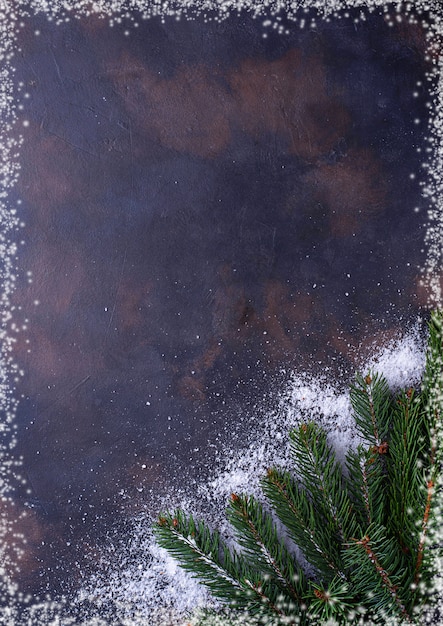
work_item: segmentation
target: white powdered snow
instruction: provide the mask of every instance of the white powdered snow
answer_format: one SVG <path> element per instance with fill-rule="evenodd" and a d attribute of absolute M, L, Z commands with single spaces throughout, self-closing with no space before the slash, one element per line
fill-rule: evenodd
<path fill-rule="evenodd" d="M 337 451 L 339 458 L 343 458 L 346 450 L 356 442 L 349 398 L 348 382 L 334 384 L 324 376 L 317 377 L 295 372 L 290 377 L 277 405 L 269 409 L 267 422 L 245 448 L 235 449 L 226 446 L 221 465 L 211 479 L 201 484 L 189 486 L 186 498 L 186 509 L 193 511 L 196 517 L 206 517 L 209 504 L 213 523 L 232 544 L 229 526 L 222 515 L 231 492 L 253 493 L 260 497 L 259 480 L 269 465 L 286 465 L 289 461 L 288 431 L 291 427 L 308 419 L 316 421 L 327 430 L 330 443 Z M 94 573 L 83 589 L 82 596 L 93 598 L 98 608 L 111 601 L 115 603 L 122 624 L 141 625 L 190 624 L 189 612 L 209 602 L 209 597 L 204 588 L 182 570 L 170 556 L 156 545 L 151 532 L 149 517 L 142 517 L 134 521 L 133 537 L 128 537 L 125 548 L 121 546 L 105 559 L 103 569 Z M 418 325 L 402 337 L 379 349 L 373 357 L 359 368 L 362 373 L 378 371 L 385 376 L 393 390 L 415 384 L 419 381 L 424 367 L 424 344 Z M 183 490 L 178 490 L 176 503 L 172 494 L 168 496 L 168 508 L 183 507 Z"/>

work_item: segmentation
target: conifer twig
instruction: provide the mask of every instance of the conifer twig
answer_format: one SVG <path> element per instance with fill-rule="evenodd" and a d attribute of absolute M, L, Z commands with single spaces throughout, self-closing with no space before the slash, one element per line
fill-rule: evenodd
<path fill-rule="evenodd" d="M 264 493 L 273 504 L 279 518 L 287 528 L 291 536 L 304 552 L 313 565 L 319 569 L 326 578 L 330 578 L 337 573 L 342 579 L 347 579 L 343 569 L 335 562 L 336 557 L 330 554 L 335 548 L 337 544 L 325 544 L 315 522 L 316 514 L 309 499 L 299 491 L 299 489 L 288 472 L 281 472 L 274 468 L 268 470 L 266 478 L 262 482 Z"/>
<path fill-rule="evenodd" d="M 380 605 L 395 607 L 395 612 L 408 622 L 413 621 L 408 611 L 406 598 L 410 595 L 408 589 L 405 585 L 405 559 L 400 548 L 393 538 L 389 537 L 388 528 L 374 524 L 368 528 L 367 533 L 360 539 L 354 538 L 346 545 L 345 560 L 346 565 L 351 571 L 351 582 L 356 592 L 366 598 L 370 605 Z"/>
<path fill-rule="evenodd" d="M 250 556 L 255 567 L 270 575 L 274 575 L 276 582 L 282 587 L 281 591 L 289 592 L 292 600 L 301 603 L 304 590 L 304 576 L 300 567 L 294 568 L 293 561 L 277 532 L 275 525 L 269 515 L 265 513 L 260 502 L 251 496 L 239 496 L 233 492 L 228 510 L 228 517 L 237 531 L 239 540 Z M 299 582 L 299 589 L 295 589 L 294 582 Z"/>
<path fill-rule="evenodd" d="M 270 468 L 261 483 L 264 494 L 287 532 L 283 542 L 272 516 L 256 497 L 232 494 L 227 513 L 241 550 L 239 554 L 222 543 L 217 532 L 179 511 L 161 516 L 155 526 L 159 543 L 181 562 L 182 566 L 208 586 L 214 596 L 227 602 L 230 610 L 253 616 L 256 626 L 281 626 L 331 623 L 344 626 L 352 614 L 395 624 L 411 623 L 430 596 L 428 588 L 433 576 L 431 553 L 427 546 L 436 512 L 436 498 L 442 466 L 443 346 L 442 335 L 443 313 L 437 312 L 431 315 L 425 373 L 421 390 L 407 389 L 393 397 L 384 378 L 378 374 L 358 375 L 350 393 L 357 430 L 365 443 L 346 454 L 347 478 L 337 462 L 323 430 L 311 422 L 289 432 L 297 479 L 287 470 Z M 302 551 L 310 566 L 310 577 L 304 574 L 290 549 L 290 539 Z"/>
<path fill-rule="evenodd" d="M 420 577 L 420 571 L 422 566 L 424 554 L 424 550 L 428 528 L 429 517 L 430 515 L 432 498 L 434 493 L 434 481 L 429 479 L 427 486 L 427 496 L 425 509 L 421 526 L 421 534 L 417 552 L 417 558 L 414 573 L 414 584 L 417 585 Z"/>

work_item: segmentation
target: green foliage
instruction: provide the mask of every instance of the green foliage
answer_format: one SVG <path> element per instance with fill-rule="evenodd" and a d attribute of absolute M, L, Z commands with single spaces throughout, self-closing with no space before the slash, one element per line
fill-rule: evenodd
<path fill-rule="evenodd" d="M 374 373 L 357 377 L 350 394 L 357 430 L 363 443 L 346 455 L 346 472 L 337 461 L 324 431 L 314 423 L 303 424 L 289 432 L 294 472 L 271 467 L 260 485 L 273 510 L 272 514 L 253 496 L 232 494 L 227 513 L 241 551 L 234 551 L 221 541 L 217 532 L 179 511 L 162 515 L 155 526 L 158 542 L 179 560 L 180 564 L 206 585 L 225 607 L 220 613 L 204 611 L 194 624 L 233 625 L 248 623 L 266 626 L 361 623 L 416 623 L 424 606 L 431 601 L 433 572 L 432 555 L 428 539 L 435 515 L 441 467 L 441 416 L 443 400 L 443 378 L 442 313 L 433 313 L 429 323 L 429 338 L 424 378 L 420 390 L 406 389 L 393 397 L 384 378 Z M 307 577 L 294 555 L 296 545 L 312 567 Z M 285 528 L 285 533 L 278 532 L 275 516 Z"/>

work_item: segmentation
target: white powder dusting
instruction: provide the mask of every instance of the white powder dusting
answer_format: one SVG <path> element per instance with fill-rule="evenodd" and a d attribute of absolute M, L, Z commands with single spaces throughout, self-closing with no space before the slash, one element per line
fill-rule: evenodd
<path fill-rule="evenodd" d="M 220 466 L 211 478 L 202 484 L 189 486 L 185 495 L 178 490 L 175 503 L 173 493 L 168 496 L 169 508 L 184 507 L 220 530 L 231 546 L 234 542 L 224 515 L 227 500 L 232 492 L 253 493 L 262 499 L 259 482 L 267 467 L 275 465 L 291 466 L 287 433 L 290 428 L 309 419 L 317 422 L 327 430 L 330 443 L 337 451 L 337 456 L 342 459 L 347 449 L 356 443 L 347 382 L 341 386 L 333 383 L 324 376 L 317 377 L 293 372 L 277 406 L 268 412 L 266 423 L 245 448 L 235 449 L 227 446 L 223 453 Z M 96 571 L 84 587 L 81 597 L 98 598 L 96 606 L 104 606 L 112 600 L 118 606 L 119 620 L 131 619 L 134 626 L 148 624 L 188 624 L 190 618 L 188 611 L 207 604 L 210 599 L 204 588 L 179 567 L 164 550 L 157 547 L 151 533 L 149 517 L 134 519 L 133 537 L 113 552 L 102 571 Z M 392 389 L 417 384 L 424 367 L 424 345 L 417 326 L 402 337 L 379 349 L 375 356 L 362 365 L 361 372 L 378 371 L 386 377 Z"/>
<path fill-rule="evenodd" d="M 106 576 L 94 575 L 85 589 L 79 595 L 79 602 L 93 599 L 94 613 L 98 615 L 111 603 L 115 606 L 119 624 L 155 624 L 176 623 L 180 620 L 184 621 L 186 613 L 210 603 L 209 595 L 205 588 L 178 566 L 177 562 L 156 544 L 148 524 L 145 519 L 134 525 L 134 532 L 137 538 L 137 547 L 138 563 L 131 564 L 133 554 L 118 555 L 114 562 L 108 562 L 106 569 Z"/>
<path fill-rule="evenodd" d="M 206 486 L 199 488 L 202 495 L 206 493 L 208 498 L 227 496 L 232 492 L 259 493 L 259 479 L 269 465 L 288 465 L 290 457 L 287 433 L 290 429 L 298 424 L 309 421 L 314 421 L 326 430 L 329 442 L 337 452 L 337 457 L 343 460 L 348 449 L 357 443 L 349 395 L 348 381 L 341 385 L 339 381 L 331 382 L 330 377 L 323 375 L 314 376 L 304 373 L 293 372 L 279 402 L 279 406 L 268 415 L 267 427 L 261 430 L 258 439 L 236 453 L 226 450 L 227 468 Z M 421 378 L 425 363 L 425 343 L 419 331 L 420 322 L 403 336 L 378 349 L 370 359 L 362 362 L 359 371 L 364 374 L 370 371 L 382 373 L 393 392 L 403 387 L 417 385 Z"/>
<path fill-rule="evenodd" d="M 425 343 L 424 339 L 419 332 L 419 323 L 406 336 L 392 344 L 390 349 L 381 349 L 375 352 L 374 356 L 367 362 L 367 370 L 376 371 L 384 375 L 388 382 L 391 389 L 396 390 L 405 386 L 405 381 L 412 386 L 418 384 L 422 377 L 425 365 Z"/>

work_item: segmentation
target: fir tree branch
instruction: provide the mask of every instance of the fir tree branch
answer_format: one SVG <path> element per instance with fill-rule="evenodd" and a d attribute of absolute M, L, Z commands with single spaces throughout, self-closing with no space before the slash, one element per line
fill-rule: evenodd
<path fill-rule="evenodd" d="M 156 529 L 159 543 L 180 560 L 181 565 L 208 586 L 214 596 L 229 602 L 229 610 L 223 615 L 234 615 L 236 625 L 238 613 L 254 617 L 256 626 L 281 626 L 285 624 L 326 623 L 344 624 L 350 614 L 398 623 L 410 622 L 417 611 L 417 602 L 424 603 L 427 583 L 433 575 L 426 543 L 432 529 L 442 465 L 443 349 L 442 335 L 443 313 L 431 315 L 425 374 L 420 397 L 411 389 L 401 393 L 394 402 L 384 378 L 376 375 L 360 376 L 350 393 L 358 432 L 368 444 L 346 454 L 349 478 L 345 478 L 322 429 L 310 423 L 290 433 L 292 449 L 302 486 L 286 471 L 273 468 L 262 481 L 262 488 L 289 534 L 316 572 L 315 579 L 306 583 L 301 571 L 279 536 L 272 518 L 255 498 L 233 495 L 228 514 L 244 553 L 238 554 L 220 542 L 218 533 L 180 511 L 160 517 Z"/>
<path fill-rule="evenodd" d="M 351 388 L 350 394 L 351 404 L 354 410 L 354 418 L 358 429 L 362 438 L 373 445 L 380 451 L 385 443 L 389 427 L 389 421 L 388 417 L 391 403 L 391 396 L 388 384 L 385 378 L 377 374 L 372 376 L 369 374 L 364 377 L 357 373 L 356 382 Z"/>
<path fill-rule="evenodd" d="M 220 545 L 218 533 L 211 533 L 203 521 L 196 524 L 191 516 L 187 516 L 179 510 L 172 514 L 167 513 L 159 517 L 154 529 L 159 545 L 167 549 L 169 553 L 179 560 L 181 567 L 190 572 L 210 589 L 213 595 L 221 600 L 229 602 L 229 605 L 237 610 L 246 610 L 251 614 L 269 622 L 275 615 L 284 616 L 284 612 L 277 604 L 278 595 L 273 585 L 268 582 L 267 578 L 249 566 L 242 556 L 230 551 L 226 546 Z"/>
<path fill-rule="evenodd" d="M 342 469 L 336 461 L 332 448 L 328 445 L 325 431 L 314 423 L 303 424 L 290 432 L 290 438 L 294 461 L 297 470 L 305 487 L 310 494 L 317 510 L 317 516 L 320 512 L 324 517 L 325 523 L 329 526 L 331 535 L 330 540 L 335 540 L 341 542 L 356 532 L 354 516 L 352 514 L 352 506 L 344 479 Z"/>
<path fill-rule="evenodd" d="M 428 534 L 430 521 L 432 517 L 435 499 L 435 492 L 442 461 L 442 437 L 443 387 L 443 311 L 434 311 L 431 315 L 428 325 L 429 330 L 428 347 L 426 355 L 426 362 L 421 393 L 427 434 L 427 443 L 429 452 L 428 459 L 425 463 L 427 467 L 426 496 L 422 517 L 420 539 L 418 545 L 414 573 L 414 583 L 418 584 L 423 575 L 426 539 Z"/>
<path fill-rule="evenodd" d="M 365 528 L 373 523 L 381 523 L 384 521 L 386 490 L 385 477 L 378 453 L 371 448 L 365 450 L 363 446 L 359 446 L 356 451 L 350 450 L 346 456 L 346 462 L 349 472 L 348 489 L 353 499 L 355 513 L 358 518 L 359 524 L 361 528 Z"/>
<path fill-rule="evenodd" d="M 196 525 L 191 515 L 188 519 L 182 511 L 177 511 L 173 514 L 167 513 L 159 517 L 154 529 L 158 543 L 179 560 L 182 567 L 192 573 L 209 587 L 214 595 L 220 599 L 232 601 L 234 597 L 236 606 L 246 608 L 250 602 L 249 596 L 245 593 L 239 581 L 246 574 L 244 565 L 237 555 L 231 555 L 226 546 L 220 545 L 218 533 L 211 533 L 206 525 L 202 521 Z"/>
<path fill-rule="evenodd" d="M 366 536 L 356 544 L 362 545 L 367 555 L 381 579 L 383 586 L 387 589 L 397 605 L 400 611 L 401 615 L 405 617 L 411 622 L 411 619 L 407 612 L 404 604 L 398 594 L 398 587 L 392 583 L 386 571 L 381 564 L 378 556 L 374 553 L 369 536 Z"/>
<path fill-rule="evenodd" d="M 407 609 L 407 603 L 402 596 L 402 590 L 409 594 L 405 589 L 405 574 L 407 570 L 404 566 L 404 559 L 396 542 L 388 538 L 386 528 L 374 524 L 368 528 L 367 532 L 362 539 L 352 538 L 346 549 L 345 560 L 347 567 L 352 569 L 351 580 L 357 593 L 367 597 L 370 604 L 376 605 L 378 610 L 389 614 L 389 607 L 392 606 L 401 617 L 412 623 L 412 618 Z"/>
<path fill-rule="evenodd" d="M 288 593 L 287 603 L 292 604 L 294 601 L 301 605 L 305 589 L 304 574 L 300 567 L 295 567 L 295 563 L 278 535 L 273 519 L 263 510 L 261 503 L 251 496 L 240 496 L 232 493 L 230 505 L 228 509 L 228 517 L 237 532 L 238 541 L 244 547 L 249 558 L 249 564 L 255 569 L 261 570 L 272 578 L 279 586 L 281 591 Z M 297 588 L 294 583 L 298 583 Z"/>
<path fill-rule="evenodd" d="M 336 577 L 327 585 L 311 582 L 309 591 L 306 597 L 309 603 L 310 614 L 314 623 L 328 623 L 337 624 L 337 620 L 341 623 L 349 624 L 348 616 L 350 611 L 355 606 L 355 599 L 348 587 L 341 579 Z"/>
<path fill-rule="evenodd" d="M 426 499 L 424 474 L 419 468 L 422 462 L 423 451 L 426 447 L 426 415 L 422 409 L 420 400 L 415 394 L 413 389 L 409 389 L 398 396 L 396 404 L 392 411 L 392 423 L 386 467 L 387 467 L 389 488 L 387 522 L 386 522 L 397 538 L 404 552 L 415 559 L 419 539 L 418 534 L 417 521 L 422 515 Z"/>
<path fill-rule="evenodd" d="M 433 311 L 428 324 L 429 331 L 428 346 L 426 357 L 426 363 L 421 392 L 424 405 L 428 411 L 432 427 L 441 426 L 441 415 L 443 399 L 443 311 Z"/>
<path fill-rule="evenodd" d="M 370 498 L 369 482 L 368 469 L 368 463 L 367 459 L 361 456 L 359 459 L 359 465 L 361 473 L 361 491 L 368 524 L 369 525 L 374 521 L 371 509 Z"/>
<path fill-rule="evenodd" d="M 339 575 L 342 579 L 346 579 L 338 550 L 338 544 L 336 540 L 330 541 L 330 535 L 326 533 L 322 522 L 309 499 L 300 489 L 288 472 L 273 468 L 268 470 L 266 478 L 262 482 L 263 491 L 274 507 L 278 517 L 286 527 L 294 541 L 304 553 L 306 558 L 329 580 L 335 575 Z"/>
<path fill-rule="evenodd" d="M 368 446 L 366 452 L 361 445 L 356 455 L 351 451 L 347 456 L 347 463 L 351 473 L 351 481 L 347 483 L 356 503 L 359 503 L 360 519 L 364 518 L 366 523 L 362 524 L 362 528 L 366 527 L 367 523 L 386 523 L 387 495 L 386 456 L 389 450 L 388 436 L 390 425 L 392 402 L 390 390 L 385 378 L 377 374 L 363 376 L 357 374 L 355 383 L 350 390 L 351 403 L 358 432 Z"/>
<path fill-rule="evenodd" d="M 273 615 L 283 616 L 284 614 L 280 607 L 275 604 L 271 599 L 270 594 L 265 592 L 264 585 L 262 581 L 254 582 L 246 578 L 243 581 L 245 586 L 249 588 L 253 594 L 257 597 L 259 601 L 258 608 L 258 614 L 262 613 L 266 609 L 270 610 Z"/>
<path fill-rule="evenodd" d="M 423 565 L 424 550 L 428 528 L 428 525 L 431 508 L 431 504 L 434 493 L 434 484 L 433 480 L 429 480 L 427 487 L 427 496 L 425 509 L 421 526 L 421 534 L 417 552 L 417 556 L 414 573 L 414 584 L 417 585 L 420 578 L 422 563 Z"/>
<path fill-rule="evenodd" d="M 435 489 L 437 479 L 437 475 L 440 468 L 437 462 L 437 436 L 432 437 L 429 464 L 428 479 L 426 485 L 426 499 L 421 524 L 421 531 L 417 551 L 414 573 L 414 584 L 417 585 L 421 577 L 424 558 L 424 553 L 427 535 L 429 530 L 429 524 L 432 513 L 432 506 L 434 501 Z M 435 415 L 435 421 L 439 417 Z"/>

